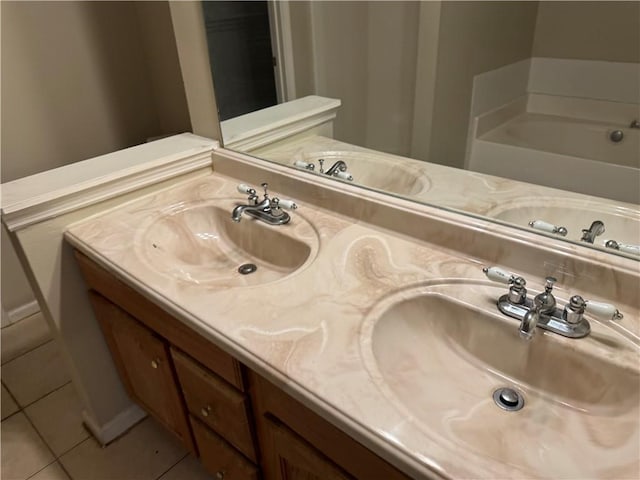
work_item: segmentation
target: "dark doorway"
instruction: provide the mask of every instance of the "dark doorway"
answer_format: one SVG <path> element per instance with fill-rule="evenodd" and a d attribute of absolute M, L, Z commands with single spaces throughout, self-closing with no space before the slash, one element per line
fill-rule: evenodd
<path fill-rule="evenodd" d="M 266 1 L 202 1 L 211 67 L 220 119 L 221 121 L 277 104 L 277 96 L 274 72 L 274 59 L 271 43 L 268 7 Z"/>

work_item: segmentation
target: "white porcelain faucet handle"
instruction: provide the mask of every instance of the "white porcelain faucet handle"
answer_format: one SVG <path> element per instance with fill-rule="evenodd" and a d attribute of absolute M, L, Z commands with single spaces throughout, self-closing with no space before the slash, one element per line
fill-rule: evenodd
<path fill-rule="evenodd" d="M 294 210 L 298 208 L 296 203 L 294 201 L 285 199 L 280 199 L 278 203 L 280 207 L 289 210 Z"/>
<path fill-rule="evenodd" d="M 483 271 L 488 278 L 493 281 L 500 283 L 506 284 L 510 284 L 514 280 L 515 276 L 508 272 L 497 267 L 493 266 L 494 267 L 487 267 L 483 268 Z"/>
<path fill-rule="evenodd" d="M 237 191 L 244 194 L 254 194 L 256 193 L 254 189 L 248 185 L 244 184 L 238 184 L 237 187 Z"/>
<path fill-rule="evenodd" d="M 619 312 L 619 311 L 614 305 L 606 303 L 591 301 L 587 301 L 585 307 L 585 311 L 597 317 L 609 320 L 619 320 L 623 318 L 623 314 Z"/>
<path fill-rule="evenodd" d="M 562 236 L 566 236 L 568 232 L 566 227 L 561 226 L 557 226 L 548 222 L 541 220 L 533 220 L 527 224 L 534 229 L 549 233 L 556 234 Z"/>

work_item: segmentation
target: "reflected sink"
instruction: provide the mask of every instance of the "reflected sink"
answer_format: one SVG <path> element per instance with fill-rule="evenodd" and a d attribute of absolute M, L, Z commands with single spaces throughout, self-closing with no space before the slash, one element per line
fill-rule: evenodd
<path fill-rule="evenodd" d="M 487 216 L 507 222 L 529 228 L 528 222 L 534 220 L 541 220 L 569 229 L 566 239 L 580 241 L 583 229 L 589 228 L 592 222 L 600 219 L 605 225 L 605 233 L 595 238 L 594 245 L 603 247 L 606 240 L 614 240 L 618 242 L 635 245 L 640 244 L 640 211 L 626 206 L 618 206 L 595 202 L 588 204 L 580 203 L 570 199 L 554 199 L 524 198 L 494 209 L 486 213 Z"/>
<path fill-rule="evenodd" d="M 271 226 L 246 216 L 238 223 L 232 221 L 230 212 L 235 204 L 231 198 L 210 203 L 181 204 L 165 211 L 141 230 L 136 240 L 136 250 L 151 269 L 174 278 L 191 283 L 231 287 L 257 285 L 271 282 L 292 274 L 312 260 L 312 252 L 317 251 L 318 237 L 312 226 L 297 213 L 289 224 L 278 226 Z M 239 274 L 238 267 L 248 263 L 256 265 L 256 271 L 246 275 Z M 221 203 L 227 206 L 222 209 Z"/>
<path fill-rule="evenodd" d="M 327 171 L 334 163 L 340 160 L 344 161 L 348 167 L 348 172 L 352 174 L 354 179 L 352 183 L 401 195 L 416 195 L 429 191 L 430 183 L 425 173 L 407 161 L 398 160 L 394 162 L 394 157 L 377 155 L 373 153 L 341 150 L 317 152 L 306 152 L 301 155 L 296 156 L 294 160 L 302 160 L 313 163 L 319 168 L 318 159 L 325 159 L 324 167 Z"/>
<path fill-rule="evenodd" d="M 371 375 L 392 403 L 435 441 L 456 451 L 472 452 L 478 460 L 505 463 L 524 476 L 562 478 L 637 478 L 640 473 L 640 439 L 639 434 L 640 376 L 638 347 L 609 328 L 591 321 L 594 330 L 591 336 L 580 340 L 565 339 L 539 329 L 533 342 L 526 342 L 518 336 L 518 321 L 502 316 L 496 311 L 495 300 L 502 293 L 502 289 L 479 284 L 466 283 L 417 287 L 382 300 L 371 312 L 363 324 L 361 342 L 363 358 Z M 493 402 L 492 393 L 500 387 L 513 387 L 525 396 L 524 408 L 516 412 L 502 410 Z"/>

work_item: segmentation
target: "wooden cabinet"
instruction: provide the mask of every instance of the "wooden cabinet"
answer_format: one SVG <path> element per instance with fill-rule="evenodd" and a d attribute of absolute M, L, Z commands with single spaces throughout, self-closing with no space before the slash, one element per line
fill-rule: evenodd
<path fill-rule="evenodd" d="M 198 420 L 191 416 L 191 422 L 196 440 L 200 451 L 200 458 L 202 463 L 206 470 L 218 479 L 241 480 L 257 480 L 260 478 L 258 468 L 232 447 L 222 438 L 205 426 Z"/>
<path fill-rule="evenodd" d="M 250 419 L 250 403 L 246 395 L 236 390 L 212 372 L 206 369 L 184 353 L 172 348 L 172 354 L 181 387 L 190 414 L 224 438 L 237 449 L 253 462 L 257 462 L 257 457 L 254 445 L 252 423 Z"/>
<path fill-rule="evenodd" d="M 264 453 L 265 451 L 264 466 L 266 476 L 279 480 L 342 480 L 353 479 L 318 450 L 310 445 L 275 418 L 266 417 L 264 421 L 265 436 Z"/>
<path fill-rule="evenodd" d="M 90 297 L 121 377 L 131 397 L 181 439 L 187 447 L 197 452 L 205 468 L 217 479 L 259 480 L 329 480 L 364 479 L 407 480 L 404 474 L 285 392 L 246 367 L 216 345 L 192 330 L 79 252 L 76 256 L 84 277 L 91 290 Z"/>
<path fill-rule="evenodd" d="M 187 448 L 194 450 L 191 434 L 181 396 L 176 385 L 167 343 L 120 308 L 95 292 L 90 292 L 90 298 L 97 317 L 100 323 L 111 351 L 117 368 L 130 396 L 161 423 L 181 439 Z"/>

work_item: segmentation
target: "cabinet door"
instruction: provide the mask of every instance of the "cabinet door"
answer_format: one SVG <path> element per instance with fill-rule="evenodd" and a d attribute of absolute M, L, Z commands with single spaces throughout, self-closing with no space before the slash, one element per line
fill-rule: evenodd
<path fill-rule="evenodd" d="M 117 367 L 130 396 L 166 427 L 178 436 L 190 450 L 194 450 L 193 443 L 184 406 L 178 390 L 166 342 L 145 327 L 123 310 L 95 292 L 90 292 L 90 298 Z"/>
<path fill-rule="evenodd" d="M 346 480 L 352 478 L 331 461 L 284 425 L 278 421 L 267 417 L 264 424 L 267 431 L 267 437 L 269 444 L 264 446 L 265 473 L 269 479 L 286 480 Z"/>

